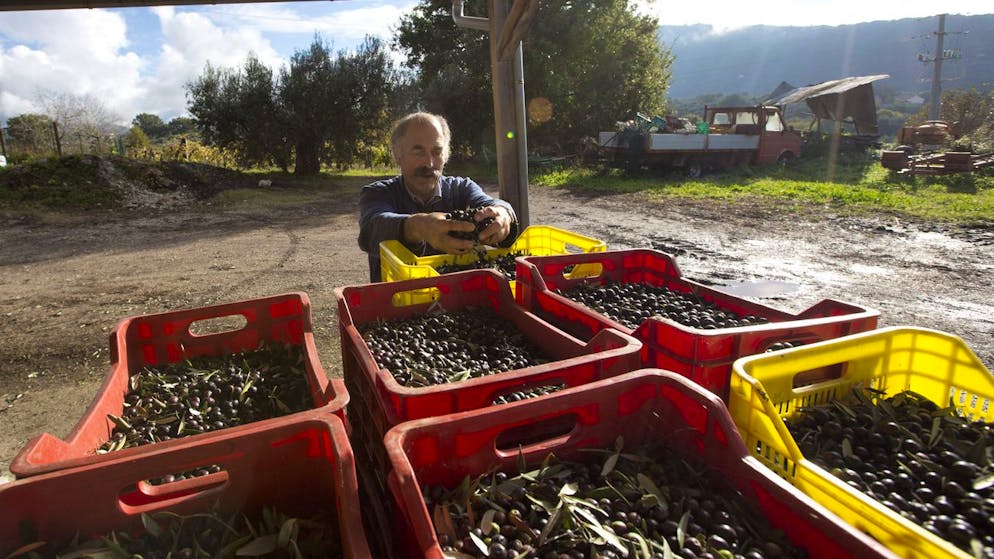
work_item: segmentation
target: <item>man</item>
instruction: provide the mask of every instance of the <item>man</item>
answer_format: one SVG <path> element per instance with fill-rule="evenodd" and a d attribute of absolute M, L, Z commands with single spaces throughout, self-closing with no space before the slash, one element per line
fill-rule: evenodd
<path fill-rule="evenodd" d="M 399 240 L 417 256 L 443 253 L 462 254 L 474 249 L 474 241 L 456 238 L 449 232 L 471 232 L 476 229 L 473 223 L 445 218 L 447 213 L 455 210 L 484 206 L 474 216 L 475 222 L 494 219 L 478 236 L 482 244 L 494 246 L 509 246 L 518 234 L 516 217 L 509 203 L 488 196 L 481 187 L 469 178 L 445 176 L 441 173 L 450 153 L 450 130 L 444 117 L 418 111 L 396 121 L 391 136 L 391 152 L 401 171 L 400 176 L 366 185 L 360 193 L 360 230 L 358 240 L 360 248 L 368 253 L 371 282 L 381 281 L 379 243 L 386 240 Z"/>

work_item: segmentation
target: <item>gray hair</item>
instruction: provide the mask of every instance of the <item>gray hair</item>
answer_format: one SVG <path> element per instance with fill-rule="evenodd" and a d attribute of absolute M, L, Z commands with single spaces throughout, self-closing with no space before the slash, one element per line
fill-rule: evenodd
<path fill-rule="evenodd" d="M 441 130 L 443 146 L 442 158 L 443 162 L 447 162 L 450 154 L 450 147 L 451 133 L 446 119 L 442 116 L 426 112 L 417 112 L 406 115 L 395 122 L 392 130 L 390 139 L 391 151 L 394 158 L 395 162 L 399 164 L 402 156 L 400 143 L 406 134 L 409 127 L 412 123 L 425 124 L 436 126 Z"/>

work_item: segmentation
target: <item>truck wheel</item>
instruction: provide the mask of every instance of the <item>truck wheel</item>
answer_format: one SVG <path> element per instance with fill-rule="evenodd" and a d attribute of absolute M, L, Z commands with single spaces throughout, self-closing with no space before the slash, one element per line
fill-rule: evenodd
<path fill-rule="evenodd" d="M 695 158 L 687 162 L 685 168 L 687 177 L 693 179 L 700 178 L 703 173 L 703 166 L 700 160 Z"/>
<path fill-rule="evenodd" d="M 779 155 L 776 162 L 779 167 L 787 167 L 792 166 L 795 160 L 795 157 L 793 153 L 788 151 L 785 151 Z"/>

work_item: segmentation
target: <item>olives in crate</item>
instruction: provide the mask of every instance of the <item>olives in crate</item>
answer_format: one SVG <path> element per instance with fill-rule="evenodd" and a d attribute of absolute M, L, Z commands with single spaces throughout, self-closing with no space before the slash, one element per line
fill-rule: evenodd
<path fill-rule="evenodd" d="M 332 511 L 322 510 L 306 517 L 291 517 L 267 506 L 257 520 L 242 514 L 222 514 L 218 509 L 187 515 L 180 515 L 170 511 L 142 514 L 143 531 L 137 532 L 121 530 L 59 551 L 58 557 L 141 557 L 149 559 L 203 559 L 223 557 L 267 557 L 271 558 L 314 557 L 337 559 L 344 557 L 340 534 Z M 23 557 L 41 557 L 36 552 Z"/>
<path fill-rule="evenodd" d="M 514 474 L 499 471 L 468 480 L 451 491 L 437 486 L 422 488 L 442 552 L 457 556 L 501 558 L 646 557 L 702 558 L 743 557 L 751 559 L 807 557 L 805 550 L 795 547 L 782 532 L 775 530 L 740 495 L 668 449 L 644 447 L 632 450 L 614 449 L 588 450 L 591 460 L 580 462 L 559 461 L 551 455 L 541 466 Z"/>
<path fill-rule="evenodd" d="M 994 559 L 994 465 L 991 451 L 994 447 L 994 424 L 969 420 L 958 415 L 953 407 L 942 408 L 915 392 L 905 391 L 888 398 L 876 390 L 854 389 L 848 398 L 813 407 L 800 408 L 794 416 L 784 419 L 804 456 L 856 490 L 864 493 L 906 518 L 976 557 Z"/>
<path fill-rule="evenodd" d="M 511 251 L 497 256 L 488 257 L 485 252 L 478 253 L 476 260 L 465 264 L 456 264 L 458 263 L 447 264 L 436 267 L 436 271 L 440 274 L 444 274 L 477 269 L 485 269 L 492 268 L 499 272 L 506 278 L 512 281 L 516 279 L 516 257 L 521 256 L 529 256 L 530 254 L 524 251 Z"/>
<path fill-rule="evenodd" d="M 768 323 L 766 318 L 749 315 L 739 316 L 691 293 L 673 290 L 666 287 L 640 283 L 609 282 L 604 284 L 585 282 L 564 290 L 555 290 L 561 295 L 586 306 L 631 329 L 635 329 L 646 319 L 657 316 L 669 319 L 686 326 L 702 329 L 716 329 L 740 327 Z"/>
<path fill-rule="evenodd" d="M 115 426 L 109 439 L 97 452 L 107 452 L 235 426 L 310 409 L 313 404 L 303 365 L 303 349 L 299 345 L 264 343 L 257 350 L 219 356 L 201 356 L 163 366 L 148 366 L 130 376 L 130 392 L 125 396 L 123 412 L 120 417 L 108 415 Z M 175 474 L 186 476 L 189 471 Z"/>
<path fill-rule="evenodd" d="M 546 363 L 552 360 L 516 328 L 514 323 L 497 314 L 490 308 L 468 307 L 463 309 L 423 314 L 366 324 L 359 329 L 361 334 L 378 366 L 388 370 L 399 384 L 410 387 L 424 387 L 469 379 Z"/>

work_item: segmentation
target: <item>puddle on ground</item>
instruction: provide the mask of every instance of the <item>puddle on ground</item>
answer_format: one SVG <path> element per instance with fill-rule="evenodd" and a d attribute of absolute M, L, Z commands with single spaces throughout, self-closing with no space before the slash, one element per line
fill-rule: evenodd
<path fill-rule="evenodd" d="M 738 297 L 769 298 L 778 297 L 798 292 L 800 288 L 799 284 L 792 282 L 773 280 L 755 280 L 753 281 L 747 281 L 735 282 L 721 286 L 715 286 L 712 288 Z"/>

